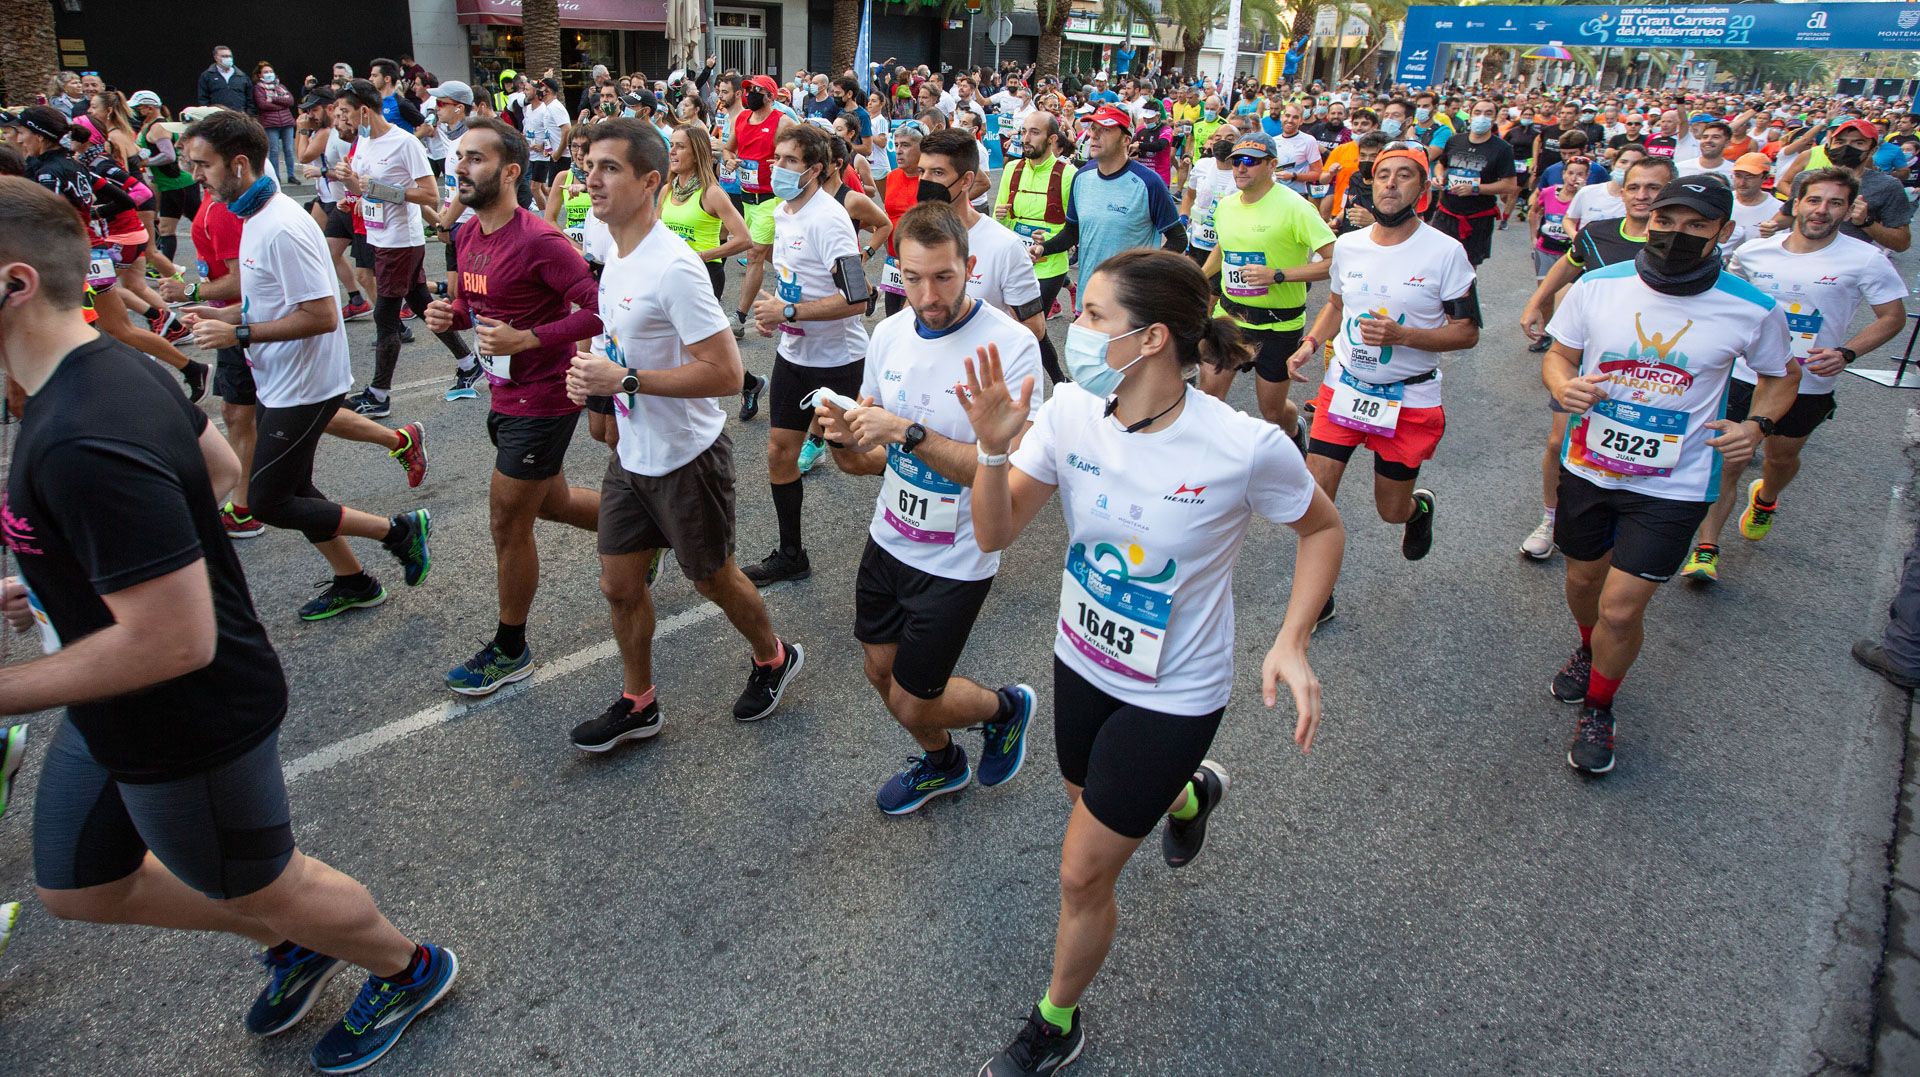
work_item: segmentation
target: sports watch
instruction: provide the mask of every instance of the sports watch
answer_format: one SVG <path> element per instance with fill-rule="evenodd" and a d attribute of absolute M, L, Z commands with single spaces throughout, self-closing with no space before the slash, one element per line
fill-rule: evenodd
<path fill-rule="evenodd" d="M 636 371 L 632 368 L 626 368 L 624 376 L 620 384 L 621 391 L 631 396 L 638 392 L 639 384 Z"/>
<path fill-rule="evenodd" d="M 901 450 L 904 454 L 912 454 L 917 446 L 925 439 L 928 433 L 922 424 L 916 422 L 909 425 L 903 434 Z"/>
<path fill-rule="evenodd" d="M 235 334 L 236 346 L 243 348 L 250 346 L 251 336 L 251 327 L 244 322 L 235 327 Z"/>
<path fill-rule="evenodd" d="M 1775 421 L 1769 417 L 1762 415 L 1748 417 L 1749 421 L 1755 424 L 1760 430 L 1763 436 L 1769 437 L 1774 435 L 1776 427 Z"/>
<path fill-rule="evenodd" d="M 791 302 L 784 305 L 782 312 L 783 319 L 788 322 L 792 322 L 797 320 L 797 306 Z"/>
<path fill-rule="evenodd" d="M 1843 359 L 1843 363 L 1849 365 L 1857 359 L 1857 352 L 1850 348 L 1843 346 L 1838 346 L 1834 349 L 1839 352 Z"/>

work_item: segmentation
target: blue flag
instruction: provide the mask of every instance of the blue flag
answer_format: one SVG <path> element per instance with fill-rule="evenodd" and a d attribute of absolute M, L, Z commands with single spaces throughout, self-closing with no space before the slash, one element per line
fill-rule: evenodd
<path fill-rule="evenodd" d="M 867 0 L 863 3 L 858 40 L 853 65 L 854 72 L 864 91 L 871 91 L 872 85 L 870 65 L 871 19 L 872 0 Z"/>

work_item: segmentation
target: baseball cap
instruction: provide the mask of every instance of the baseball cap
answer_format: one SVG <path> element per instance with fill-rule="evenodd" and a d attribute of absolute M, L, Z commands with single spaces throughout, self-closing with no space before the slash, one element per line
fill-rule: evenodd
<path fill-rule="evenodd" d="M 127 101 L 129 108 L 136 108 L 144 106 L 153 106 L 158 107 L 162 106 L 162 100 L 155 92 L 148 90 L 136 91 Z"/>
<path fill-rule="evenodd" d="M 449 100 L 470 106 L 475 103 L 474 95 L 470 86 L 462 81 L 444 81 L 429 91 L 431 98 Z"/>
<path fill-rule="evenodd" d="M 56 141 L 63 139 L 71 128 L 70 118 L 59 110 L 49 106 L 36 105 L 14 112 L 0 114 L 6 116 L 5 126 L 20 126 L 38 135 Z"/>
<path fill-rule="evenodd" d="M 1277 149 L 1273 138 L 1262 131 L 1253 131 L 1241 136 L 1235 143 L 1232 150 L 1233 155 L 1252 155 L 1273 158 L 1277 156 Z"/>
<path fill-rule="evenodd" d="M 1733 197 L 1731 189 L 1716 178 L 1704 176 L 1690 176 L 1671 182 L 1662 189 L 1650 207 L 1655 210 L 1672 206 L 1682 206 L 1693 209 L 1710 219 L 1723 220 L 1729 219 L 1732 211 Z"/>
<path fill-rule="evenodd" d="M 1689 123 L 1703 123 L 1710 122 L 1718 118 L 1711 113 L 1703 112 L 1696 112 L 1690 116 Z"/>
<path fill-rule="evenodd" d="M 746 80 L 745 85 L 757 88 L 770 95 L 778 95 L 779 88 L 772 78 L 763 74 L 751 77 Z"/>
<path fill-rule="evenodd" d="M 298 107 L 300 111 L 307 111 L 314 108 L 332 104 L 339 98 L 329 87 L 319 86 L 307 94 L 301 101 Z"/>
<path fill-rule="evenodd" d="M 621 100 L 627 105 L 634 108 L 646 108 L 653 111 L 659 111 L 658 99 L 652 91 L 644 89 L 628 92 Z"/>
<path fill-rule="evenodd" d="M 1877 127 L 1867 121 L 1860 119 L 1849 119 L 1833 128 L 1830 134 L 1829 138 L 1842 132 L 1850 130 L 1856 131 L 1868 139 L 1870 143 L 1877 143 L 1881 136 Z"/>
<path fill-rule="evenodd" d="M 540 80 L 538 83 L 557 95 L 561 92 L 561 85 L 558 78 L 548 77 Z"/>
<path fill-rule="evenodd" d="M 1090 122 L 1099 126 L 1127 128 L 1131 126 L 1131 116 L 1125 111 L 1112 105 L 1101 105 L 1089 118 Z"/>
<path fill-rule="evenodd" d="M 1102 70 L 1096 72 L 1092 77 L 1092 81 L 1108 81 L 1108 75 L 1106 71 Z"/>
<path fill-rule="evenodd" d="M 1759 175 L 1767 175 L 1771 170 L 1772 162 L 1765 154 L 1757 152 L 1750 152 L 1739 157 L 1734 164 L 1734 170 Z"/>

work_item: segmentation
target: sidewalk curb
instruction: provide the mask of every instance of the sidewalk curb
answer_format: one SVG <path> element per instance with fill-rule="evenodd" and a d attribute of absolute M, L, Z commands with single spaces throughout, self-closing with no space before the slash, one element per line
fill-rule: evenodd
<path fill-rule="evenodd" d="M 1920 1073 L 1920 828 L 1915 828 L 1920 819 L 1920 706 L 1909 696 L 1907 700 L 1903 763 L 1893 839 L 1888 851 L 1889 875 L 1886 891 L 1883 955 L 1876 977 L 1870 1073 L 1890 1075 Z"/>

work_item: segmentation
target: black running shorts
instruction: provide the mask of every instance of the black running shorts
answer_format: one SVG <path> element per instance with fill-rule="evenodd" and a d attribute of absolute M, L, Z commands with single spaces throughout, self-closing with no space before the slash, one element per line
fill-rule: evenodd
<path fill-rule="evenodd" d="M 1786 414 L 1775 423 L 1776 436 L 1792 438 L 1805 438 L 1837 412 L 1835 394 L 1830 392 L 1821 394 L 1799 394 Z M 1729 385 L 1726 418 L 1736 423 L 1745 421 L 1750 415 L 1754 386 L 1734 379 Z"/>
<path fill-rule="evenodd" d="M 1562 467 L 1560 471 L 1554 540 L 1566 557 L 1579 561 L 1595 561 L 1612 554 L 1612 566 L 1642 579 L 1663 583 L 1677 571 L 1691 549 L 1695 533 L 1710 507 L 1710 502 L 1678 501 L 1601 487 Z"/>
<path fill-rule="evenodd" d="M 1059 766 L 1065 781 L 1083 788 L 1082 802 L 1099 822 L 1123 836 L 1138 840 L 1150 834 L 1207 755 L 1224 713 L 1224 707 L 1200 716 L 1183 716 L 1157 712 L 1114 698 L 1076 673 L 1056 656 L 1054 662 L 1054 725 Z"/>
<path fill-rule="evenodd" d="M 1300 328 L 1285 330 L 1252 329 L 1242 326 L 1240 330 L 1242 337 L 1257 350 L 1253 361 L 1241 367 L 1243 371 L 1250 367 L 1255 370 L 1260 380 L 1272 383 L 1287 383 L 1291 380 L 1286 364 L 1299 346 L 1304 330 Z"/>
<path fill-rule="evenodd" d="M 290 861 L 295 848 L 277 743 L 277 725 L 261 742 L 234 759 L 188 778 L 156 783 L 119 783 L 95 760 L 71 720 L 61 720 L 42 767 L 33 820 L 33 856 L 37 885 L 50 890 L 73 890 L 113 883 L 137 871 L 149 850 L 175 877 L 215 900 L 244 897 L 274 883 Z"/>
<path fill-rule="evenodd" d="M 489 438 L 496 448 L 495 469 L 506 478 L 529 481 L 543 481 L 562 472 L 566 453 L 573 437 L 580 412 L 550 417 L 509 416 L 490 411 L 487 418 Z"/>
<path fill-rule="evenodd" d="M 216 363 L 213 387 L 215 395 L 227 404 L 238 406 L 252 406 L 258 404 L 255 382 L 243 350 L 238 348 L 221 348 L 216 351 Z"/>
<path fill-rule="evenodd" d="M 801 401 L 816 388 L 825 387 L 857 400 L 859 396 L 864 374 L 864 359 L 833 367 L 810 367 L 793 364 L 776 354 L 771 375 L 767 411 L 772 429 L 807 430 L 814 418 L 814 412 L 801 407 Z"/>
<path fill-rule="evenodd" d="M 943 694 L 993 582 L 991 577 L 976 581 L 954 580 L 923 572 L 893 556 L 869 537 L 857 572 L 854 635 L 862 644 L 897 644 L 892 671 L 893 681 L 915 698 L 931 700 Z"/>

